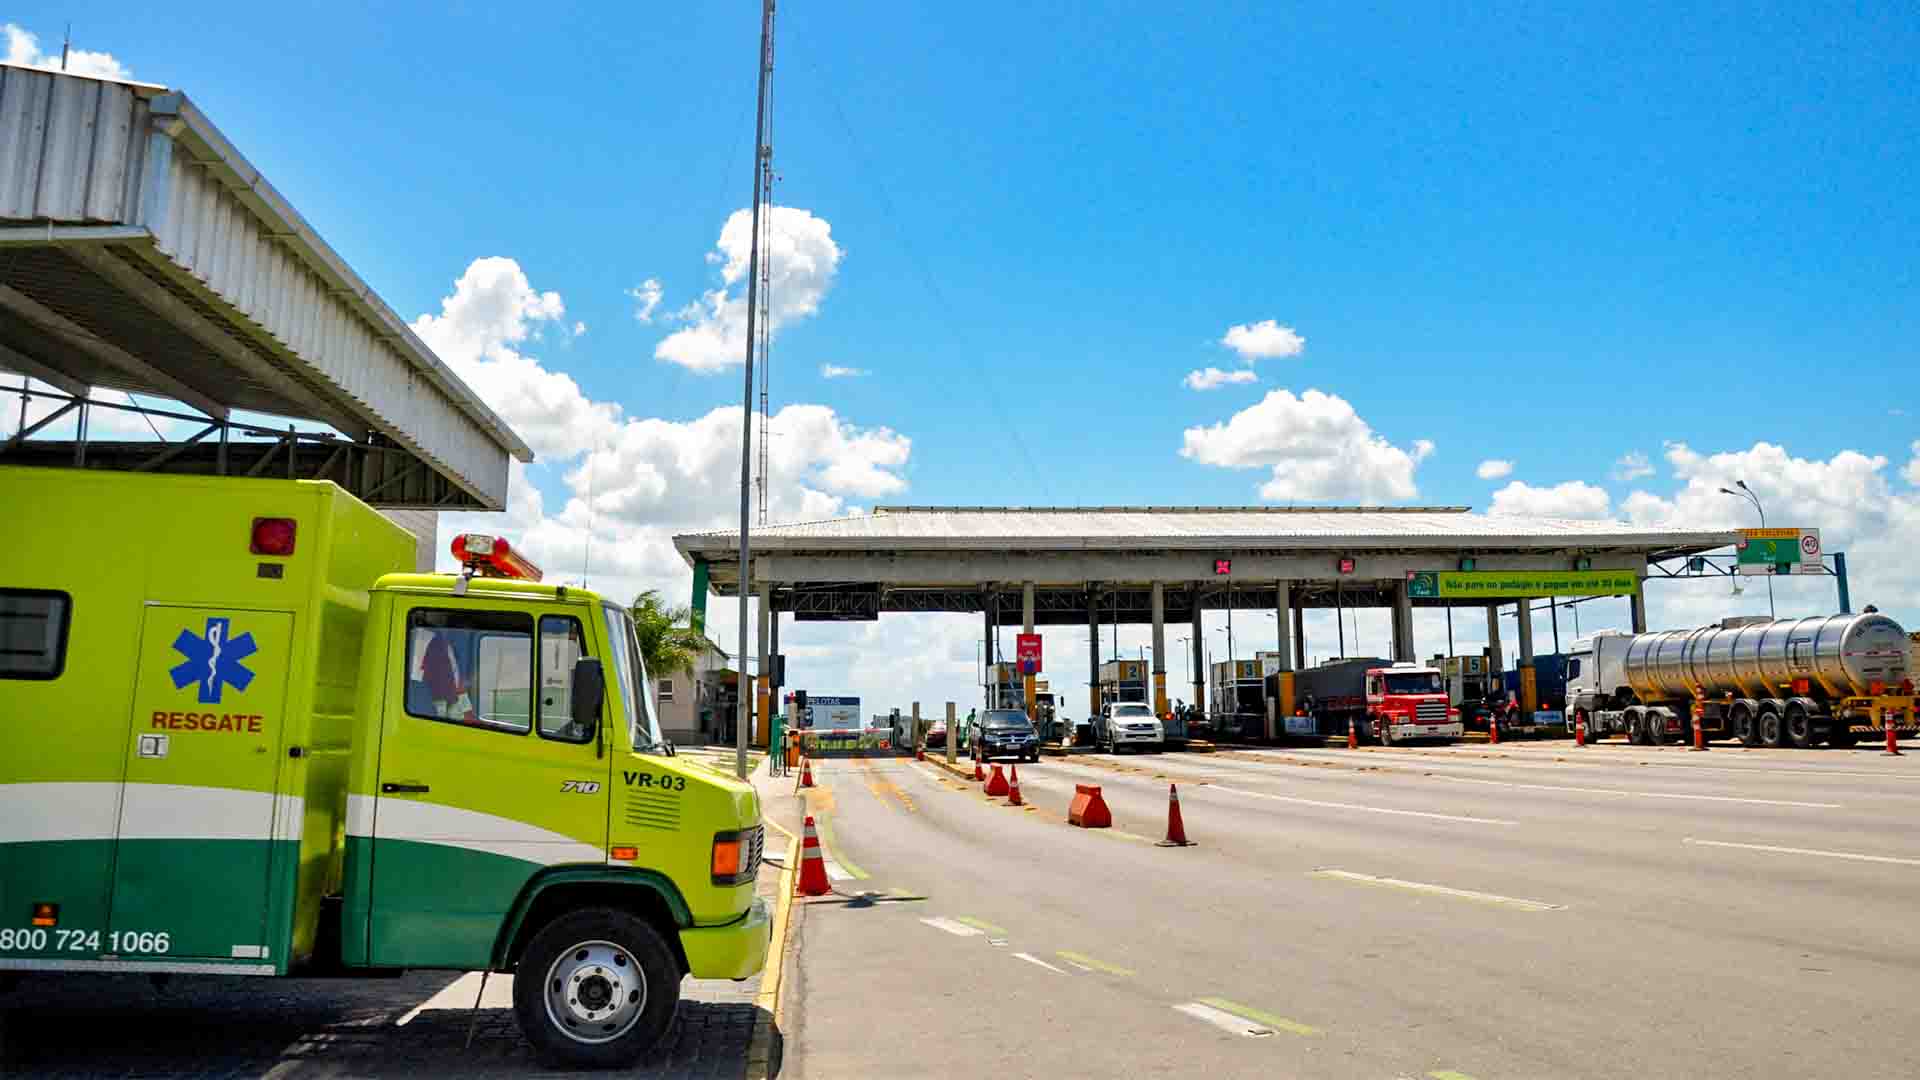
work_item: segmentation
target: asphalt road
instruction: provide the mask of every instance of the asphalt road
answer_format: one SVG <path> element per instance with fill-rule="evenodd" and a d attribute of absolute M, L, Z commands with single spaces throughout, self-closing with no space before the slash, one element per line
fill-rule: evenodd
<path fill-rule="evenodd" d="M 1911 1000 L 1920 983 L 1920 755 L 1888 759 L 1873 751 L 1688 751 L 1551 743 L 1441 748 L 1232 752 L 1210 755 L 1084 755 L 1019 768 L 1028 809 L 1011 808 L 929 764 L 896 759 L 819 761 L 809 806 L 824 825 L 835 894 L 801 906 L 783 1010 L 786 1076 L 1198 1075 L 1397 1078 L 1913 1077 L 1920 1053 Z M 1063 823 L 1075 783 L 1101 784 L 1116 828 L 1089 832 Z M 1174 780 L 1193 848 L 1158 848 Z"/>

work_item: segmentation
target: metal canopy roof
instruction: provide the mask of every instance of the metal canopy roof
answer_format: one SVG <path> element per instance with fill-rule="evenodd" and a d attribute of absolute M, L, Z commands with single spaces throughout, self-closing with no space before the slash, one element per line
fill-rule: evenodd
<path fill-rule="evenodd" d="M 93 453 L 93 465 L 176 471 L 252 471 L 332 479 L 377 505 L 445 509 L 505 507 L 509 455 L 530 462 L 531 450 L 410 329 L 182 93 L 162 87 L 0 64 L 0 366 L 59 388 L 66 413 L 103 407 L 80 401 L 96 386 L 169 398 L 198 411 L 207 427 L 191 443 L 104 444 Z M 75 464 L 89 448 L 17 438 L 0 447 L 0 462 Z M 232 409 L 325 423 L 345 438 L 231 424 Z M 273 434 L 281 441 L 228 443 L 233 433 Z"/>
<path fill-rule="evenodd" d="M 1588 557 L 1596 569 L 1644 569 L 1648 560 L 1726 548 L 1738 539 L 1732 531 L 1648 529 L 1621 522 L 1476 514 L 1463 507 L 956 507 L 900 506 L 829 520 L 752 528 L 754 578 L 775 584 L 774 607 L 810 618 L 860 618 L 891 611 L 1019 611 L 1021 583 L 1035 582 L 1037 623 L 1084 625 L 1093 606 L 1104 620 L 1145 621 L 1150 603 L 1149 582 L 1164 582 L 1165 618 L 1184 621 L 1198 607 L 1272 610 L 1278 599 L 1277 581 L 1290 581 L 1294 605 L 1305 607 L 1386 605 L 1409 570 L 1453 569 L 1460 558 L 1475 557 L 1482 569 L 1566 570 L 1572 556 Z M 706 562 L 714 592 L 736 595 L 740 576 L 735 531 L 676 535 L 675 546 L 687 563 Z M 1353 575 L 1339 574 L 1335 562 L 1346 555 L 1357 560 Z M 1214 558 L 1230 559 L 1230 574 L 1216 576 Z"/>

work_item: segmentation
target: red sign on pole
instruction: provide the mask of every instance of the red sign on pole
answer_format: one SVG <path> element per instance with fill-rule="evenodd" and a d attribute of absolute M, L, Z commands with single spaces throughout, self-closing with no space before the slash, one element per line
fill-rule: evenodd
<path fill-rule="evenodd" d="M 1042 639 L 1040 634 L 1017 634 L 1016 645 L 1016 655 L 1020 673 L 1024 675 L 1038 674 L 1042 669 Z"/>

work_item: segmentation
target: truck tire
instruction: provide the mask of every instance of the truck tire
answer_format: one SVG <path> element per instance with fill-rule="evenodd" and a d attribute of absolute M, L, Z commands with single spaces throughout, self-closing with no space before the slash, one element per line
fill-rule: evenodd
<path fill-rule="evenodd" d="M 1629 745 L 1640 746 L 1648 744 L 1648 737 L 1645 713 L 1640 709 L 1636 707 L 1625 710 L 1623 721 L 1626 727 Z"/>
<path fill-rule="evenodd" d="M 1758 720 L 1761 745 L 1768 748 L 1778 748 L 1786 743 L 1786 726 L 1780 714 L 1770 709 L 1764 709 L 1760 714 Z"/>
<path fill-rule="evenodd" d="M 1811 748 L 1818 744 L 1812 720 L 1803 706 L 1796 703 L 1788 705 L 1785 715 L 1785 740 L 1793 747 L 1803 749 Z"/>
<path fill-rule="evenodd" d="M 532 937 L 520 958 L 513 987 L 515 1012 L 523 1033 L 544 1060 L 567 1067 L 603 1068 L 629 1065 L 660 1040 L 672 1024 L 680 994 L 680 972 L 668 943 L 650 923 L 632 913 L 610 908 L 584 908 L 556 917 Z"/>
<path fill-rule="evenodd" d="M 1732 717 L 1733 735 L 1745 747 L 1756 747 L 1760 745 L 1759 731 L 1755 715 L 1752 711 L 1743 707 L 1736 707 Z"/>

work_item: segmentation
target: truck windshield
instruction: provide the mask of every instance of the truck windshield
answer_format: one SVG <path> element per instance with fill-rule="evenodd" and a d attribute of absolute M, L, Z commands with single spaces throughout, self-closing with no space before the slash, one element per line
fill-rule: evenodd
<path fill-rule="evenodd" d="M 647 752 L 665 749 L 666 744 L 659 728 L 653 705 L 650 685 L 630 618 L 624 610 L 610 604 L 604 607 L 610 651 L 610 662 L 628 718 L 630 743 L 636 751 Z"/>
<path fill-rule="evenodd" d="M 1441 678 L 1437 673 L 1407 673 L 1405 674 L 1389 674 L 1385 677 L 1387 694 L 1418 694 L 1442 692 Z"/>

